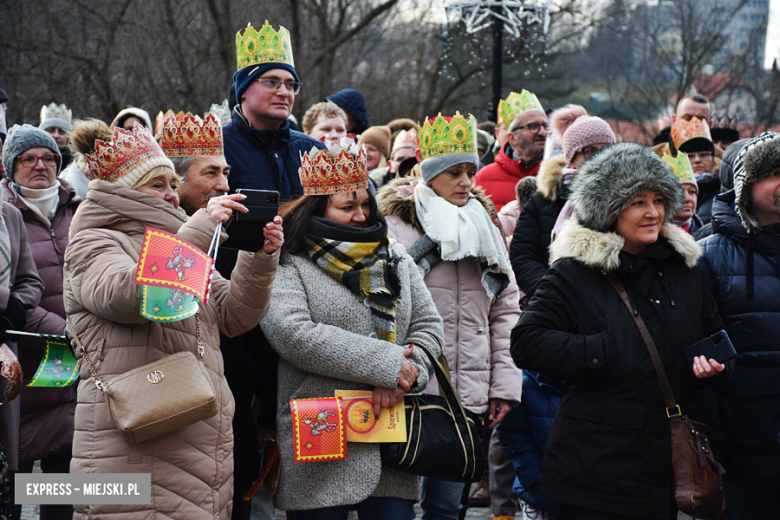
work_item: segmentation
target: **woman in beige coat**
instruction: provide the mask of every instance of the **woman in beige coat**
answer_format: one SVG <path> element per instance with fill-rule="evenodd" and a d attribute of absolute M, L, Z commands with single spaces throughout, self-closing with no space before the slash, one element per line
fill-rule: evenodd
<path fill-rule="evenodd" d="M 137 124 L 131 133 L 119 128 L 112 131 L 102 122 L 90 121 L 75 125 L 71 139 L 80 152 L 86 155 L 96 179 L 90 183 L 88 195 L 75 215 L 70 230 L 70 242 L 65 254 L 65 306 L 72 328 L 69 333 L 82 341 L 98 375 L 104 380 L 178 352 L 197 350 L 195 317 L 169 323 L 150 322 L 140 315 L 140 286 L 133 283 L 145 228 L 152 227 L 174 233 L 206 252 L 218 221 L 225 221 L 233 210 L 245 211 L 240 195 L 219 196 L 189 218 L 178 207 L 173 167 L 146 130 Z M 268 310 L 271 284 L 275 274 L 282 235 L 279 219 L 262 230 L 267 240 L 261 252 L 240 254 L 230 282 L 215 273 L 209 305 L 199 304 L 200 326 L 205 352 L 204 361 L 220 404 L 216 416 L 134 446 L 125 442 L 113 422 L 106 423 L 104 397 L 95 384 L 84 358 L 79 361 L 80 377 L 71 468 L 72 473 L 151 473 L 151 505 L 77 505 L 75 518 L 146 518 L 227 519 L 231 517 L 233 485 L 232 428 L 234 401 L 224 376 L 223 363 L 219 348 L 219 334 L 235 336 L 254 328 Z M 95 139 L 107 140 L 114 155 L 95 148 Z"/>

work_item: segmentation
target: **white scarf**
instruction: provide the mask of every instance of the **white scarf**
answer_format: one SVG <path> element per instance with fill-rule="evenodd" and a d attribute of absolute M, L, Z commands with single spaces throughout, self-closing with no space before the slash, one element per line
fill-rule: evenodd
<path fill-rule="evenodd" d="M 486 210 L 474 196 L 470 195 L 467 204 L 461 207 L 455 206 L 439 196 L 422 182 L 418 182 L 415 188 L 415 206 L 417 216 L 426 234 L 440 246 L 442 260 L 455 261 L 468 257 L 485 258 L 490 266 L 495 266 L 494 270 L 508 275 L 511 271 L 505 252 L 505 245 L 490 217 Z"/>
<path fill-rule="evenodd" d="M 59 201 L 59 192 L 60 182 L 55 180 L 55 185 L 49 188 L 41 189 L 35 189 L 27 188 L 15 183 L 14 188 L 20 196 L 20 200 L 31 210 L 36 217 L 40 220 L 49 228 L 51 228 L 51 222 L 55 216 Z"/>

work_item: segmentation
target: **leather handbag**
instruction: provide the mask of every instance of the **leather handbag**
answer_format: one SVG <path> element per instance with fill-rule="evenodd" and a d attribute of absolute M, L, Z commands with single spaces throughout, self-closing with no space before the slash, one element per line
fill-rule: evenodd
<path fill-rule="evenodd" d="M 657 374 L 666 405 L 666 414 L 670 420 L 671 432 L 673 479 L 673 490 L 677 508 L 687 514 L 699 519 L 719 519 L 725 510 L 725 500 L 723 484 L 724 468 L 714 459 L 707 434 L 708 429 L 705 424 L 695 421 L 683 414 L 675 399 L 665 370 L 656 346 L 639 312 L 633 307 L 626 290 L 621 281 L 614 273 L 609 273 L 607 277 L 628 309 L 642 337 Z"/>
<path fill-rule="evenodd" d="M 422 345 L 414 345 L 424 351 L 432 365 L 443 396 L 433 395 L 408 395 L 404 397 L 407 434 L 407 442 L 395 443 L 382 443 L 380 448 L 383 465 L 409 473 L 443 480 L 468 483 L 479 481 L 482 475 L 484 460 L 481 436 L 483 425 L 480 416 L 462 407 L 454 390 L 449 376 L 439 361 Z"/>
<path fill-rule="evenodd" d="M 86 361 L 97 388 L 103 393 L 106 404 L 106 422 L 113 421 L 125 441 L 131 444 L 139 444 L 211 417 L 218 413 L 218 404 L 215 392 L 203 360 L 205 350 L 201 340 L 199 314 L 195 314 L 198 358 L 191 352 L 180 352 L 118 375 L 106 382 L 101 380 L 94 368 L 68 317 L 69 330 Z"/>

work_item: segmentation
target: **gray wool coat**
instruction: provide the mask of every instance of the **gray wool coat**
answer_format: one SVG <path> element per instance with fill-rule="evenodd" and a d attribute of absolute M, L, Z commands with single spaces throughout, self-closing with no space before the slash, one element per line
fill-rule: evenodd
<path fill-rule="evenodd" d="M 336 389 L 357 390 L 373 390 L 374 386 L 396 388 L 405 349 L 409 344 L 424 345 L 438 358 L 443 344 L 443 325 L 430 294 L 412 259 L 400 244 L 391 241 L 391 248 L 403 259 L 397 264 L 402 291 L 397 304 L 396 346 L 376 338 L 369 309 L 362 299 L 327 274 L 306 256 L 290 256 L 279 266 L 273 287 L 270 310 L 261 323 L 264 333 L 281 358 L 278 373 L 277 439 L 281 455 L 281 476 L 275 499 L 276 507 L 287 510 L 304 510 L 358 503 L 369 497 L 394 497 L 415 500 L 420 499 L 420 481 L 419 477 L 381 466 L 379 444 L 348 443 L 346 460 L 321 462 L 293 463 L 292 418 L 288 399 L 332 397 Z M 409 359 L 420 373 L 412 392 L 419 392 L 425 387 L 434 371 L 421 349 L 415 349 Z"/>

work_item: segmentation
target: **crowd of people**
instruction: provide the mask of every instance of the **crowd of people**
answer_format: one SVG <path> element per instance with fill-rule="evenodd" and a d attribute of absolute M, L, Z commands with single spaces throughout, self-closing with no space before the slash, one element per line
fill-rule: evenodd
<path fill-rule="evenodd" d="M 0 404 L 0 519 L 19 519 L 22 507 L 13 500 L 14 475 L 40 469 L 45 473 L 151 473 L 151 503 L 143 505 L 40 505 L 40 519 L 199 518 L 261 520 L 276 518 L 277 509 L 296 519 L 346 519 L 353 509 L 364 519 L 413 519 L 418 502 L 425 520 L 458 519 L 473 505 L 491 506 L 494 519 L 629 520 L 679 518 L 674 491 L 670 412 L 636 315 L 646 322 L 679 406 L 677 412 L 707 424 L 713 453 L 725 471 L 725 513 L 727 519 L 776 519 L 780 471 L 780 349 L 777 331 L 780 283 L 780 133 L 741 136 L 735 117 L 714 115 L 708 99 L 696 93 L 680 98 L 670 126 L 660 129 L 653 147 L 618 140 L 609 124 L 579 105 L 545 108 L 534 93 L 521 89 L 500 102 L 497 121 L 478 123 L 473 116 L 432 114 L 421 124 L 406 118 L 371 127 L 364 98 L 358 90 L 344 89 L 309 107 L 299 125 L 291 113 L 302 83 L 295 69 L 288 32 L 265 24 L 259 31 L 250 26 L 237 34 L 237 67 L 227 100 L 204 114 L 161 112 L 155 121 L 140 107 L 125 108 L 108 124 L 54 103 L 42 108 L 40 125 L 12 125 L 14 99 L 0 90 L 2 160 L 0 243 L 0 353 L 6 402 Z M 440 386 L 427 352 L 443 363 L 462 407 L 482 417 L 483 472 L 474 487 L 460 479 L 437 478 L 385 466 L 380 443 L 351 443 L 344 459 L 298 463 L 292 400 L 330 398 L 340 389 L 372 393 L 375 413 L 403 402 L 408 394 L 439 394 Z M 257 246 L 219 249 L 208 301 L 194 300 L 193 311 L 167 320 L 144 315 L 145 289 L 134 282 L 146 232 L 151 227 L 171 234 L 205 252 L 232 233 L 227 223 L 247 212 L 245 189 L 278 192 L 279 214 L 256 227 Z M 108 400 L 101 382 L 182 351 L 199 354 L 217 399 L 212 416 L 142 442 L 130 444 L 107 414 Z M 80 373 L 76 385 L 57 388 L 26 387 L 48 350 L 44 335 L 68 336 Z M 685 348 L 725 329 L 736 351 L 736 359 L 684 355 Z M 277 486 L 253 486 L 272 446 L 281 459 Z"/>

